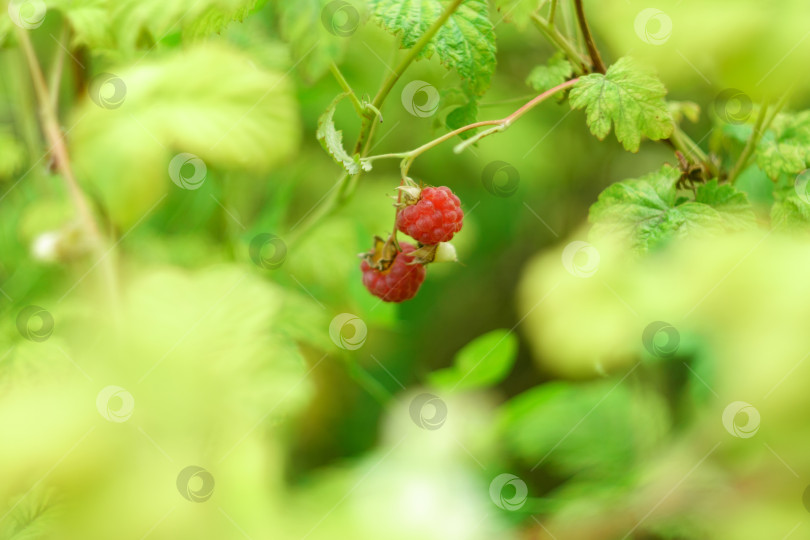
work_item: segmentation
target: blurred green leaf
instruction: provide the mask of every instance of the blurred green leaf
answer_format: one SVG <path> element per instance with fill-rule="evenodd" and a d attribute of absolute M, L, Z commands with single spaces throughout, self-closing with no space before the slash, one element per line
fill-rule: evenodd
<path fill-rule="evenodd" d="M 756 150 L 758 166 L 764 170 L 772 179 L 778 178 L 780 174 L 795 174 L 805 169 L 810 159 L 810 111 L 804 111 L 799 113 L 789 114 L 778 114 L 774 120 L 768 133 L 760 142 Z"/>
<path fill-rule="evenodd" d="M 637 152 L 643 135 L 652 140 L 659 140 L 669 137 L 673 130 L 673 122 L 665 101 L 666 89 L 659 79 L 637 65 L 630 57 L 624 57 L 609 67 L 606 74 L 595 73 L 582 77 L 571 90 L 569 98 L 572 109 L 586 109 L 586 118 L 591 131 L 600 141 L 610 133 L 611 123 L 614 127 L 617 140 L 629 151 Z"/>
<path fill-rule="evenodd" d="M 359 25 L 365 8 L 364 2 L 357 0 L 348 1 L 344 0 L 276 0 L 280 15 L 280 25 L 282 36 L 290 43 L 292 56 L 297 63 L 297 68 L 308 82 L 314 82 L 327 72 L 332 61 L 339 61 L 349 41 L 348 37 L 355 32 Z"/>
<path fill-rule="evenodd" d="M 724 222 L 724 227 L 728 230 L 740 230 L 755 225 L 756 219 L 747 195 L 729 184 L 720 184 L 714 179 L 696 188 L 695 202 L 705 204 L 717 210 Z"/>
<path fill-rule="evenodd" d="M 774 229 L 785 231 L 802 231 L 807 232 L 810 221 L 810 203 L 800 198 L 792 186 L 787 188 L 774 191 L 775 202 L 771 209 L 771 224 Z"/>
<path fill-rule="evenodd" d="M 125 86 L 123 101 L 119 108 L 106 109 L 87 99 L 76 112 L 77 123 L 71 134 L 71 145 L 78 177 L 99 195 L 117 224 L 127 226 L 141 218 L 173 184 L 168 169 L 170 160 L 178 153 L 190 153 L 199 157 L 208 168 L 227 167 L 254 173 L 264 172 L 291 156 L 298 144 L 300 129 L 296 106 L 288 80 L 281 74 L 257 69 L 246 56 L 223 46 L 203 45 L 151 63 L 145 62 L 117 74 Z"/>
<path fill-rule="evenodd" d="M 465 0 L 418 55 L 416 59 L 429 58 L 435 53 L 448 69 L 455 69 L 465 81 L 467 89 L 476 95 L 482 95 L 489 87 L 496 64 L 496 46 L 492 23 L 489 19 L 489 8 L 486 0 Z M 402 48 L 412 48 L 435 20 L 439 18 L 449 3 L 438 0 L 371 0 L 374 16 L 388 31 L 399 37 Z"/>
<path fill-rule="evenodd" d="M 688 119 L 690 122 L 694 123 L 698 122 L 700 115 L 700 107 L 697 103 L 690 101 L 667 101 L 667 107 L 675 123 L 680 124 L 684 118 Z"/>
<path fill-rule="evenodd" d="M 565 82 L 573 73 L 573 67 L 563 54 L 558 52 L 548 60 L 546 64 L 534 67 L 526 79 L 526 84 L 538 92 L 543 92 Z M 558 94 L 558 99 L 562 99 L 562 94 Z"/>
<path fill-rule="evenodd" d="M 592 233 L 596 238 L 614 236 L 630 242 L 639 251 L 647 251 L 672 239 L 691 234 L 697 235 L 726 230 L 737 230 L 754 225 L 754 216 L 745 194 L 727 185 L 719 186 L 715 180 L 699 187 L 696 202 L 685 202 L 677 197 L 677 182 L 680 177 L 680 171 L 666 164 L 660 170 L 637 179 L 632 179 L 613 184 L 601 193 L 596 203 L 591 206 L 589 220 L 594 224 Z"/>
<path fill-rule="evenodd" d="M 495 5 L 497 10 L 502 16 L 504 21 L 513 22 L 520 29 L 525 28 L 529 23 L 531 14 L 542 8 L 549 0 L 495 0 Z"/>
<path fill-rule="evenodd" d="M 649 455 L 662 440 L 668 420 L 664 403 L 655 394 L 634 391 L 620 381 L 603 380 L 581 384 L 555 382 L 543 384 L 514 397 L 503 406 L 500 420 L 505 442 L 524 462 L 536 467 L 544 465 L 563 475 L 575 475 L 577 480 L 597 480 L 601 482 L 617 482 L 633 474 L 632 467 Z"/>
<path fill-rule="evenodd" d="M 430 383 L 438 387 L 464 389 L 472 389 L 491 386 L 501 382 L 509 373 L 516 358 L 518 346 L 517 337 L 510 330 L 498 329 L 487 333 L 470 342 L 456 354 L 453 366 L 433 372 L 429 376 Z"/>
<path fill-rule="evenodd" d="M 0 125 L 0 180 L 8 179 L 17 171 L 22 168 L 25 162 L 26 154 L 25 148 L 11 130 Z"/>
<path fill-rule="evenodd" d="M 35 485 L 31 491 L 16 497 L 16 501 L 12 500 L 12 506 L 4 515 L 4 522 L 0 530 L 0 538 L 7 540 L 34 540 L 47 537 L 55 524 L 56 505 L 55 498 L 52 490 L 39 488 Z"/>

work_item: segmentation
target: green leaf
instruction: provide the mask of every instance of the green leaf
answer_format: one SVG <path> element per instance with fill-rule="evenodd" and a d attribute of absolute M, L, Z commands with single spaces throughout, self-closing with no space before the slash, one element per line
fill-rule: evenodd
<path fill-rule="evenodd" d="M 61 11 L 70 22 L 73 33 L 73 46 L 86 46 L 92 49 L 109 51 L 114 56 L 131 56 L 137 49 L 152 49 L 156 44 L 169 40 L 175 35 L 185 41 L 198 40 L 221 31 L 230 23 L 243 20 L 258 4 L 259 0 L 153 0 L 46 0 L 47 9 Z"/>
<path fill-rule="evenodd" d="M 591 132 L 602 141 L 610 132 L 613 124 L 617 140 L 629 151 L 634 152 L 638 151 L 642 135 L 652 140 L 659 140 L 671 136 L 674 127 L 672 119 L 664 99 L 666 88 L 657 78 L 639 67 L 628 57 L 623 57 L 609 68 L 604 75 L 597 73 L 584 76 L 575 84 L 570 93 L 569 99 L 572 109 L 586 109 L 586 119 Z"/>
<path fill-rule="evenodd" d="M 563 54 L 559 52 L 551 57 L 545 65 L 536 66 L 530 73 L 526 80 L 526 84 L 538 92 L 543 92 L 561 84 L 570 78 L 573 73 L 573 67 Z M 559 93 L 557 99 L 562 99 L 563 94 Z"/>
<path fill-rule="evenodd" d="M 416 59 L 433 57 L 434 52 L 448 69 L 455 69 L 465 82 L 467 90 L 476 95 L 482 95 L 489 87 L 496 64 L 496 47 L 493 27 L 488 15 L 489 9 L 486 0 L 465 0 L 418 55 Z M 399 36 L 401 48 L 412 48 L 433 22 L 438 19 L 451 2 L 447 0 L 371 0 L 374 16 L 387 31 Z"/>
<path fill-rule="evenodd" d="M 665 405 L 654 393 L 641 394 L 614 380 L 604 380 L 581 384 L 558 382 L 546 383 L 528 390 L 507 402 L 502 409 L 500 421 L 505 444 L 528 465 L 546 467 L 562 475 L 576 475 L 575 481 L 617 482 L 631 474 L 633 467 L 662 441 L 668 421 Z"/>
<path fill-rule="evenodd" d="M 729 184 L 720 184 L 714 179 L 697 187 L 695 202 L 706 204 L 717 210 L 724 221 L 725 228 L 731 230 L 742 230 L 756 225 L 756 218 L 746 193 L 739 191 L 733 186 Z"/>
<path fill-rule="evenodd" d="M 681 172 L 667 164 L 659 170 L 640 178 L 627 180 L 613 184 L 601 193 L 597 201 L 590 208 L 589 219 L 593 224 L 592 235 L 597 238 L 615 237 L 628 242 L 636 249 L 642 252 L 648 251 L 673 239 L 691 235 L 715 234 L 724 230 L 739 230 L 753 225 L 754 217 L 746 196 L 730 186 L 720 186 L 714 181 L 700 188 L 696 202 L 687 202 L 678 198 L 676 185 Z"/>
<path fill-rule="evenodd" d="M 460 127 L 476 122 L 478 115 L 478 103 L 476 97 L 459 88 L 452 87 L 441 91 L 441 95 L 439 107 L 441 112 L 436 117 L 436 121 L 433 125 L 438 128 L 443 126 L 452 131 Z M 459 136 L 462 140 L 468 138 L 475 134 L 477 130 L 470 130 L 461 133 Z"/>
<path fill-rule="evenodd" d="M 0 528 L 0 538 L 7 540 L 34 540 L 47 537 L 57 529 L 57 500 L 54 489 L 38 488 L 31 493 L 21 494 L 13 498 L 9 505 L 11 508 L 6 515 L 3 524 Z"/>
<path fill-rule="evenodd" d="M 667 104 L 668 109 L 675 123 L 680 124 L 684 118 L 688 119 L 690 122 L 694 123 L 698 122 L 700 115 L 700 106 L 696 103 L 689 101 L 668 101 Z"/>
<path fill-rule="evenodd" d="M 793 186 L 774 191 L 775 202 L 771 209 L 771 224 L 774 229 L 779 230 L 793 232 L 810 232 L 810 204 L 798 196 Z"/>
<path fill-rule="evenodd" d="M 778 143 L 774 141 L 769 141 L 761 144 L 757 152 L 757 164 L 771 179 L 776 179 L 782 174 L 796 174 L 805 168 L 805 165 L 810 157 L 810 149 L 802 145 L 794 143 Z"/>
<path fill-rule="evenodd" d="M 806 168 L 810 161 L 810 110 L 795 114 L 785 113 L 777 115 L 773 122 L 769 131 L 757 146 L 756 152 L 757 158 L 757 165 L 770 177 L 775 180 L 782 174 L 794 175 Z"/>
<path fill-rule="evenodd" d="M 332 61 L 339 61 L 349 41 L 348 37 L 354 33 L 366 15 L 364 2 L 357 0 L 335 2 L 334 0 L 276 0 L 280 16 L 280 28 L 282 36 L 290 44 L 292 57 L 305 80 L 314 82 L 327 72 Z"/>
<path fill-rule="evenodd" d="M 516 336 L 510 330 L 500 329 L 486 333 L 469 343 L 456 354 L 453 366 L 431 373 L 428 380 L 437 387 L 469 389 L 492 386 L 502 381 L 509 373 L 516 358 L 518 343 Z"/>
<path fill-rule="evenodd" d="M 371 165 L 367 162 L 361 162 L 358 155 L 350 156 L 343 146 L 343 136 L 342 131 L 336 129 L 333 118 L 337 105 L 348 95 L 344 93 L 336 97 L 319 119 L 316 135 L 322 146 L 333 158 L 340 165 L 350 174 L 354 175 L 359 173 L 361 169 L 366 171 L 371 170 Z"/>
<path fill-rule="evenodd" d="M 126 226 L 136 223 L 174 185 L 168 171 L 171 159 L 179 153 L 195 154 L 204 162 L 208 171 L 227 169 L 262 175 L 293 154 L 300 138 L 299 118 L 289 79 L 281 73 L 257 69 L 249 57 L 231 49 L 209 44 L 171 55 L 154 62 L 144 61 L 127 70 L 116 71 L 123 85 L 120 106 L 107 110 L 88 99 L 74 112 L 76 125 L 71 132 L 70 141 L 78 178 L 88 184 L 90 191 L 99 196 L 116 224 Z"/>
<path fill-rule="evenodd" d="M 549 0 L 495 0 L 495 6 L 505 22 L 513 22 L 521 30 L 525 28 L 530 21 L 531 14 L 542 8 L 542 7 Z"/>

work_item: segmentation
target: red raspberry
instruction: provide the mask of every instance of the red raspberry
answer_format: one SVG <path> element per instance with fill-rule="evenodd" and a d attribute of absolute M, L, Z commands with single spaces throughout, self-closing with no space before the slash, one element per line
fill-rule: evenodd
<path fill-rule="evenodd" d="M 416 203 L 405 207 L 399 212 L 396 221 L 398 230 L 408 235 L 421 243 L 430 245 L 448 241 L 462 228 L 463 216 L 459 198 L 447 187 L 442 186 L 437 188 L 429 187 L 422 189 L 419 199 Z"/>
<path fill-rule="evenodd" d="M 422 264 L 409 264 L 414 258 L 408 254 L 416 249 L 414 245 L 404 242 L 400 242 L 401 252 L 396 255 L 393 261 L 387 269 L 383 271 L 372 268 L 366 260 L 362 260 L 361 267 L 363 275 L 363 284 L 372 294 L 388 302 L 402 302 L 412 298 L 417 292 L 425 278 L 426 270 Z"/>

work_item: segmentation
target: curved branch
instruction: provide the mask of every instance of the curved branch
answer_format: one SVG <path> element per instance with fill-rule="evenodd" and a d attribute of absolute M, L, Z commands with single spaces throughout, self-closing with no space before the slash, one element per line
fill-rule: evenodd
<path fill-rule="evenodd" d="M 582 0 L 575 0 L 576 13 L 580 29 L 587 46 L 591 60 L 593 64 L 594 70 L 600 73 L 605 73 L 606 69 L 594 41 L 586 19 Z"/>

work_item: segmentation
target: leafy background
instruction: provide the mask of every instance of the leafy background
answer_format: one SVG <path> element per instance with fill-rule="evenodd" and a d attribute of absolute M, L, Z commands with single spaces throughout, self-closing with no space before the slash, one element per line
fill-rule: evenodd
<path fill-rule="evenodd" d="M 44 24 L 28 33 L 46 74 L 68 47 L 58 95 L 59 117 L 77 177 L 114 248 L 99 265 L 87 254 L 64 183 L 41 134 L 31 77 L 4 0 L 0 24 L 0 314 L 0 538 L 240 538 L 543 538 L 748 539 L 804 537 L 808 526 L 802 495 L 810 482 L 808 396 L 808 207 L 793 185 L 810 158 L 807 84 L 806 3 L 741 1 L 660 2 L 674 30 L 658 47 L 641 40 L 633 25 L 645 3 L 584 3 L 609 74 L 589 74 L 567 103 L 549 100 L 507 129 L 456 155 L 450 141 L 418 157 L 409 174 L 420 181 L 453 187 L 466 208 L 464 229 L 454 240 L 462 265 L 433 265 L 417 298 L 399 306 L 380 303 L 362 288 L 357 254 L 391 227 L 390 197 L 401 178 L 395 161 L 379 161 L 361 178 L 348 203 L 293 243 L 297 229 L 335 184 L 341 169 L 316 140 L 320 117 L 342 90 L 329 72 L 334 60 L 360 97 L 368 100 L 447 2 L 435 0 L 351 2 L 358 19 L 322 20 L 326 0 L 48 0 Z M 575 74 L 531 22 L 538 0 L 469 0 L 391 90 L 371 152 L 402 152 L 474 119 L 502 118 L 536 94 Z M 682 127 L 728 170 L 750 137 L 763 99 L 779 99 L 789 88 L 792 93 L 734 186 L 714 181 L 684 190 L 672 149 L 657 141 L 671 134 L 661 115 L 676 111 Z M 594 242 L 600 253 L 599 271 L 590 279 L 572 276 L 561 262 L 565 246 L 576 239 Z M 217 482 L 210 500 L 196 505 L 178 495 L 177 473 L 189 464 L 206 468 Z M 181 190 L 166 175 L 170 159 L 182 151 L 203 159 L 208 173 L 199 190 Z M 126 423 L 108 422 L 96 410 L 96 394 L 111 384 L 131 391 L 136 407 Z M 723 409 L 734 400 L 754 404 L 762 425 L 753 438 L 735 438 L 722 426 Z M 341 313 L 356 314 L 369 329 L 362 348 L 344 351 L 329 337 L 330 322 Z M 414 117 L 400 100 L 406 84 L 419 80 L 434 86 L 442 96 L 436 115 Z M 498 507 L 489 486 L 500 473 L 514 474 L 527 485 L 529 498 L 518 512 Z M 43 306 L 55 319 L 53 335 L 40 343 L 22 338 L 16 317 L 28 305 Z M 290 242 L 283 265 L 273 270 L 253 264 L 249 243 L 266 232 Z M 655 320 L 672 323 L 681 339 L 676 354 L 660 358 L 643 346 L 643 330 Z M 438 430 L 420 428 L 410 415 L 410 404 L 424 391 L 440 396 L 448 417 Z M 127 84 L 121 107 L 105 109 L 90 99 L 94 80 L 108 72 Z M 644 88 L 637 108 L 618 111 L 599 101 L 616 78 Z M 718 93 L 737 88 L 755 104 L 741 123 L 718 119 Z M 501 197 L 487 189 L 487 166 L 499 160 L 520 177 L 515 193 Z M 333 113 L 349 152 L 361 128 L 347 99 Z M 559 1 L 557 25 L 580 49 L 572 5 Z M 61 241 L 43 254 L 42 235 L 57 232 Z M 113 294 L 103 287 L 108 264 L 117 276 Z"/>

